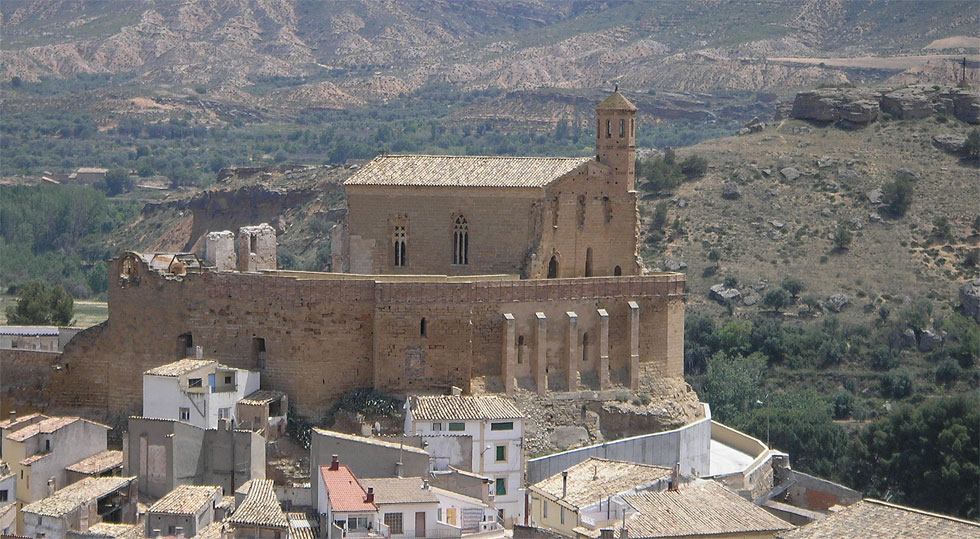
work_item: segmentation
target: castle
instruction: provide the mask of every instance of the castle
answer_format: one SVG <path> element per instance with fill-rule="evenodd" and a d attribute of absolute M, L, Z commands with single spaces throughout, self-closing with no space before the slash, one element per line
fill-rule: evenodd
<path fill-rule="evenodd" d="M 444 391 L 455 385 L 469 391 L 472 379 L 483 376 L 487 389 L 508 393 L 520 386 L 541 392 L 637 386 L 641 361 L 660 377 L 683 377 L 684 275 L 676 273 L 644 274 L 637 252 L 639 220 L 634 176 L 636 107 L 617 91 L 596 107 L 596 157 L 585 158 L 388 155 L 374 159 L 345 181 L 349 212 L 332 237 L 333 273 L 276 270 L 275 233 L 269 226 L 242 227 L 236 242 L 231 232 L 211 232 L 203 264 L 194 255 L 125 253 L 110 263 L 109 320 L 77 335 L 67 346 L 55 375 L 54 403 L 128 414 L 139 409 L 142 371 L 200 352 L 229 366 L 262 371 L 262 385 L 286 392 L 299 413 L 318 418 L 338 396 L 355 388 L 370 387 L 393 393 Z"/>

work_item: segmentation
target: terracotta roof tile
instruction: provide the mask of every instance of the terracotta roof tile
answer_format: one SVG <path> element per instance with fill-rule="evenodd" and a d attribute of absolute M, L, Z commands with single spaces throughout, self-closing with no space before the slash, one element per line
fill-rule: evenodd
<path fill-rule="evenodd" d="M 412 396 L 411 401 L 411 407 L 414 419 L 426 421 L 433 420 L 480 420 L 521 419 L 523 415 L 510 400 L 495 396 Z"/>
<path fill-rule="evenodd" d="M 561 472 L 530 486 L 532 490 L 542 493 L 555 500 L 559 500 L 575 508 L 580 508 L 594 503 L 601 499 L 605 499 L 638 488 L 645 487 L 659 480 L 671 477 L 672 469 L 650 465 L 609 460 L 592 457 L 567 469 L 568 475 L 567 495 L 562 498 L 563 486 L 563 478 Z"/>
<path fill-rule="evenodd" d="M 106 450 L 70 465 L 66 467 L 66 470 L 79 473 L 88 474 L 99 474 L 110 469 L 117 467 L 121 467 L 123 463 L 123 456 L 121 451 L 115 450 Z"/>
<path fill-rule="evenodd" d="M 223 535 L 224 522 L 212 522 L 197 532 L 199 533 L 195 537 L 195 539 L 221 539 Z"/>
<path fill-rule="evenodd" d="M 240 404 L 251 405 L 263 405 L 268 404 L 284 396 L 286 394 L 280 391 L 268 390 L 258 390 L 238 401 Z"/>
<path fill-rule="evenodd" d="M 778 518 L 716 482 L 708 480 L 700 480 L 674 491 L 651 492 L 647 491 L 622 496 L 623 500 L 639 512 L 627 519 L 626 524 L 630 537 L 639 539 L 702 535 L 714 535 L 744 533 L 770 533 L 793 528 L 791 524 Z"/>
<path fill-rule="evenodd" d="M 50 516 L 59 517 L 71 512 L 84 503 L 101 497 L 125 487 L 137 479 L 133 477 L 103 477 L 95 478 L 89 477 L 55 492 L 53 495 L 24 506 L 21 512 Z"/>
<path fill-rule="evenodd" d="M 365 488 L 374 488 L 375 505 L 409 503 L 439 503 L 438 499 L 431 489 L 423 489 L 423 479 L 419 477 L 411 477 L 409 478 L 367 478 L 359 480 Z"/>
<path fill-rule="evenodd" d="M 598 110 L 621 110 L 636 111 L 637 107 L 634 105 L 618 91 L 616 91 L 600 103 L 596 108 Z"/>
<path fill-rule="evenodd" d="M 181 485 L 176 488 L 156 502 L 148 509 L 148 513 L 181 514 L 190 515 L 195 514 L 202 506 L 210 505 L 212 499 L 220 498 L 221 488 L 216 486 L 205 486 Z"/>
<path fill-rule="evenodd" d="M 190 359 L 188 358 L 156 367 L 148 370 L 143 373 L 146 375 L 150 375 L 172 377 L 177 377 L 185 373 L 193 371 L 213 364 L 217 365 L 217 361 L 205 359 Z"/>
<path fill-rule="evenodd" d="M 369 185 L 392 186 L 457 187 L 526 188 L 538 188 L 543 187 L 590 161 L 590 157 L 565 158 L 559 157 L 523 157 L 424 155 L 388 155 L 377 157 L 344 182 L 345 186 Z"/>
<path fill-rule="evenodd" d="M 241 504 L 227 521 L 234 526 L 243 526 L 269 528 L 288 528 L 288 522 L 286 516 L 281 507 L 274 491 L 272 480 L 252 479 L 248 492 Z"/>
<path fill-rule="evenodd" d="M 355 476 L 346 465 L 340 464 L 337 470 L 330 470 L 328 466 L 320 466 L 321 479 L 324 483 L 328 496 L 330 505 L 333 511 L 350 512 L 377 511 L 376 504 L 366 501 L 366 491 Z"/>
<path fill-rule="evenodd" d="M 124 538 L 126 539 L 138 537 L 143 537 L 144 533 L 144 527 L 139 525 L 131 524 L 122 524 L 99 522 L 89 527 L 87 534 L 90 536 L 113 538 Z"/>
<path fill-rule="evenodd" d="M 289 535 L 290 539 L 316 539 L 319 535 L 319 526 L 317 521 L 315 515 L 307 515 L 303 513 L 292 512 L 287 514 L 290 531 Z"/>
<path fill-rule="evenodd" d="M 974 538 L 980 537 L 980 523 L 929 512 L 872 499 L 864 499 L 824 518 L 791 531 L 784 532 L 776 536 L 782 539 L 821 539 L 845 537 L 887 537 L 895 539 L 916 539 L 920 538 L 941 539 Z M 842 534 L 842 530 L 848 531 Z"/>

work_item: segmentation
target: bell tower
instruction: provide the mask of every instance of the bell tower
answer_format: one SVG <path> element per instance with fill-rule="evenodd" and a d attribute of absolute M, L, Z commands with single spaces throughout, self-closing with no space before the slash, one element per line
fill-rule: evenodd
<path fill-rule="evenodd" d="M 616 184 L 622 186 L 623 191 L 633 191 L 635 187 L 635 119 L 637 108 L 619 92 L 617 86 L 613 93 L 596 107 L 597 121 L 596 160 L 610 167 L 610 179 Z"/>

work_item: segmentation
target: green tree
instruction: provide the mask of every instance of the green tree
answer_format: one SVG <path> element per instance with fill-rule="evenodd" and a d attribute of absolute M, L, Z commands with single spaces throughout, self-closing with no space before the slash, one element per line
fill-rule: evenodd
<path fill-rule="evenodd" d="M 980 129 L 974 127 L 968 134 L 965 146 L 967 157 L 976 161 L 980 160 Z"/>
<path fill-rule="evenodd" d="M 113 168 L 108 171 L 105 178 L 106 192 L 109 196 L 115 196 L 132 190 L 134 183 L 129 174 L 129 171 L 124 168 Z"/>
<path fill-rule="evenodd" d="M 656 204 L 653 215 L 651 225 L 652 230 L 657 231 L 663 231 L 667 221 L 667 201 L 663 200 Z"/>
<path fill-rule="evenodd" d="M 882 201 L 888 214 L 896 218 L 904 216 L 911 204 L 913 192 L 913 187 L 912 180 L 905 176 L 901 176 L 883 186 L 883 192 Z"/>
<path fill-rule="evenodd" d="M 853 238 L 853 234 L 847 226 L 841 223 L 838 227 L 833 237 L 833 242 L 836 249 L 842 251 L 848 249 L 852 242 Z"/>
<path fill-rule="evenodd" d="M 779 288 L 768 291 L 763 298 L 763 303 L 777 313 L 785 306 L 789 304 L 789 295 L 786 290 Z"/>
<path fill-rule="evenodd" d="M 719 351 L 709 359 L 705 377 L 706 400 L 710 405 L 714 417 L 723 422 L 730 422 L 735 420 L 755 403 L 761 393 L 760 385 L 766 364 L 765 357 L 757 353 L 747 357 L 739 355 L 730 356 Z"/>
<path fill-rule="evenodd" d="M 864 427 L 848 448 L 842 473 L 854 487 L 876 497 L 892 494 L 896 502 L 928 510 L 954 514 L 975 520 L 980 514 L 980 503 L 977 486 L 980 482 L 980 428 L 980 398 L 973 392 L 968 395 L 930 399 L 918 405 L 902 405 L 887 416 Z"/>
<path fill-rule="evenodd" d="M 718 266 L 721 258 L 721 252 L 717 249 L 714 248 L 709 251 L 708 256 L 708 260 L 715 264 L 716 268 Z"/>
<path fill-rule="evenodd" d="M 65 326 L 70 325 L 73 314 L 73 298 L 59 285 L 50 287 L 38 280 L 27 284 L 19 290 L 19 298 L 16 304 L 5 309 L 8 324 L 31 325 L 50 325 Z"/>
<path fill-rule="evenodd" d="M 723 326 L 719 332 L 717 338 L 719 349 L 732 356 L 739 355 L 747 355 L 752 348 L 751 335 L 752 337 L 752 324 L 748 321 L 731 320 Z"/>
<path fill-rule="evenodd" d="M 791 296 L 794 301 L 796 300 L 800 293 L 806 288 L 804 283 L 799 278 L 788 277 L 783 280 L 781 284 L 782 289 L 786 290 Z"/>
<path fill-rule="evenodd" d="M 939 216 L 933 220 L 933 235 L 940 240 L 952 240 L 952 229 L 948 217 L 944 216 Z"/>

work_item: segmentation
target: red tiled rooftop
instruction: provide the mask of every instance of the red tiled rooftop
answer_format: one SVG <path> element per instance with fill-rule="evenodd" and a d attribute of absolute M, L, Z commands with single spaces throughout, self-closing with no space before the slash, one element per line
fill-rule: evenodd
<path fill-rule="evenodd" d="M 328 495 L 330 505 L 333 511 L 347 512 L 370 511 L 377 511 L 375 504 L 366 501 L 367 494 L 355 476 L 346 465 L 340 464 L 337 470 L 331 470 L 329 466 L 320 466 L 320 474 Z"/>

